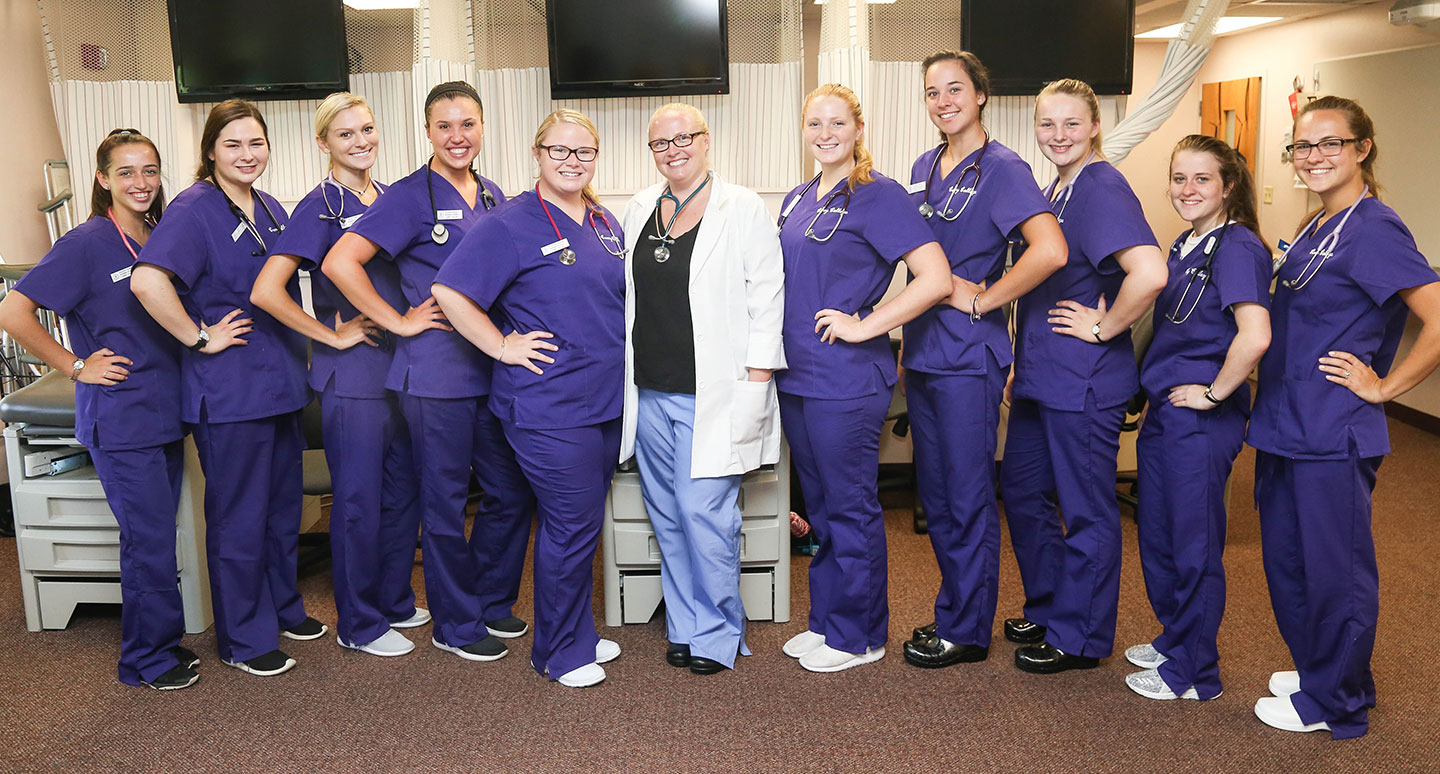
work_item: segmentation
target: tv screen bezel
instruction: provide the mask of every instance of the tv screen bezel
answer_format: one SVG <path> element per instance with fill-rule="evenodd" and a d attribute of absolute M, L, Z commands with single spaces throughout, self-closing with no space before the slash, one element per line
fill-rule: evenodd
<path fill-rule="evenodd" d="M 338 42 L 337 61 L 341 63 L 339 78 L 333 81 L 320 81 L 280 84 L 241 84 L 210 86 L 199 88 L 188 88 L 182 80 L 182 67 L 175 41 L 180 34 L 179 2 L 193 2 L 197 0 L 166 0 L 170 28 L 172 61 L 178 102 L 186 104 L 219 102 L 234 98 L 262 101 L 317 99 L 338 91 L 350 91 L 349 52 L 343 0 L 332 0 L 334 12 L 337 18 Z"/>
<path fill-rule="evenodd" d="M 1128 7 L 1129 27 L 1129 44 L 1126 48 L 1123 81 L 1088 82 L 1096 94 L 1105 96 L 1128 95 L 1133 93 L 1134 67 L 1134 47 L 1135 0 L 1126 0 Z M 991 94 L 995 96 L 1035 96 L 1042 90 L 1049 80 L 1011 77 L 1007 78 L 997 77 L 992 70 L 990 74 Z M 964 50 L 973 51 L 971 32 L 971 18 L 974 0 L 962 3 L 961 14 L 961 43 Z"/>
<path fill-rule="evenodd" d="M 556 28 L 550 21 L 556 16 L 555 3 L 559 0 L 546 0 L 546 29 L 549 76 L 552 100 L 612 97 L 685 96 L 730 94 L 728 39 L 728 3 L 723 0 L 716 0 L 719 6 L 721 76 L 714 78 L 670 78 L 642 80 L 576 81 L 560 82 L 555 65 L 558 47 Z"/>

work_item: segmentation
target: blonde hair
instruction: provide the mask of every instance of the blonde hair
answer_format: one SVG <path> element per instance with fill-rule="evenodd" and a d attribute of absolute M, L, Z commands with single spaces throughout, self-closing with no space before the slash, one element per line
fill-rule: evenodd
<path fill-rule="evenodd" d="M 708 133 L 708 125 L 701 111 L 693 105 L 686 103 L 673 102 L 663 105 L 655 110 L 652 114 L 647 125 L 652 124 L 662 115 L 666 113 L 680 113 L 690 118 L 698 126 L 698 130 Z"/>
<path fill-rule="evenodd" d="M 837 83 L 830 83 L 819 86 L 806 97 L 801 114 L 803 127 L 805 112 L 812 101 L 819 98 L 830 96 L 836 97 L 844 101 L 857 126 L 863 126 L 864 118 L 858 97 L 850 88 Z M 852 155 L 855 165 L 848 178 L 847 187 L 852 192 L 859 186 L 873 182 L 873 157 L 864 144 L 863 134 L 857 134 Z"/>
<path fill-rule="evenodd" d="M 336 92 L 327 96 L 317 107 L 314 121 L 315 135 L 317 139 L 324 140 L 331 125 L 341 112 L 353 107 L 364 107 L 374 120 L 373 110 L 364 97 L 348 92 Z M 327 169 L 333 169 L 335 163 L 332 156 L 328 163 Z"/>
<path fill-rule="evenodd" d="M 536 131 L 532 145 L 534 149 L 538 150 L 549 130 L 561 123 L 577 125 L 585 129 L 594 137 L 597 149 L 600 145 L 600 137 L 597 129 L 591 119 L 582 112 L 566 108 L 553 111 L 543 119 Z M 586 184 L 581 194 L 590 209 L 597 212 L 600 210 L 600 204 L 594 190 L 592 182 Z"/>
<path fill-rule="evenodd" d="M 1045 86 L 1036 99 L 1036 106 L 1037 112 L 1040 101 L 1050 95 L 1058 94 L 1072 97 L 1084 102 L 1090 113 L 1092 124 L 1100 124 L 1100 109 L 1098 99 L 1091 86 L 1086 82 L 1076 79 L 1067 78 L 1051 82 Z M 1100 158 L 1104 160 L 1102 131 L 1098 130 L 1091 140 L 1091 150 Z"/>

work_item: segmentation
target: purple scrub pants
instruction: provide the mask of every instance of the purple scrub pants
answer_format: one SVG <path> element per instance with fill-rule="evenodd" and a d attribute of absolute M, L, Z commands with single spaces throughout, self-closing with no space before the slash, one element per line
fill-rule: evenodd
<path fill-rule="evenodd" d="M 183 439 L 159 446 L 117 451 L 89 450 L 108 503 L 120 527 L 122 608 L 121 613 L 121 642 L 118 681 L 133 686 L 152 681 L 177 665 L 171 649 L 179 645 L 184 632 L 183 607 L 177 581 L 176 521 L 184 459 Z"/>
<path fill-rule="evenodd" d="M 1370 666 L 1377 625 L 1379 597 L 1378 573 L 1371 524 L 1371 496 L 1382 457 L 1335 460 L 1299 460 L 1259 451 L 1256 464 L 1255 496 L 1260 515 L 1263 563 L 1278 627 L 1300 675 L 1301 690 L 1290 698 L 1304 723 L 1328 722 L 1334 739 L 1357 737 L 1368 731 L 1368 708 L 1375 706 L 1375 688 Z"/>
<path fill-rule="evenodd" d="M 995 492 L 995 457 L 1001 400 L 1008 369 L 1000 367 L 993 355 L 988 355 L 985 373 L 956 375 L 906 371 L 906 400 L 912 428 L 919 498 L 925 509 L 931 540 L 941 572 L 941 583 L 935 604 L 935 620 L 938 634 L 950 642 L 988 647 L 991 642 L 999 579 L 1000 527 Z"/>
<path fill-rule="evenodd" d="M 892 394 L 877 377 L 878 389 L 872 395 L 851 399 L 808 398 L 781 392 L 779 398 L 783 430 L 791 446 L 792 460 L 799 477 L 807 511 L 818 545 L 809 567 L 810 610 L 807 629 L 826 637 L 826 646 L 855 655 L 886 645 L 888 634 L 888 566 L 883 514 L 878 501 L 878 450 L 880 433 Z"/>
<path fill-rule="evenodd" d="M 338 637 L 351 644 L 366 644 L 386 633 L 391 622 L 406 620 L 414 614 L 415 598 L 411 584 L 419 526 L 419 485 L 408 430 L 394 395 L 375 399 L 346 398 L 335 394 L 333 383 L 321 394 L 322 422 L 326 457 L 331 475 L 333 498 L 330 529 Z"/>
<path fill-rule="evenodd" d="M 604 520 L 605 501 L 619 455 L 621 421 L 617 418 L 599 424 L 563 429 L 526 429 L 504 422 L 506 436 L 515 450 L 516 459 L 534 489 L 539 504 L 533 573 L 535 590 L 535 623 L 531 662 L 536 671 L 553 679 L 596 661 L 597 634 L 593 610 L 594 559 Z"/>
<path fill-rule="evenodd" d="M 1227 526 L 1226 485 L 1245 433 L 1246 417 L 1235 399 L 1204 412 L 1172 405 L 1165 395 L 1151 395 L 1149 409 L 1137 440 L 1139 472 L 1138 544 L 1147 593 L 1162 632 L 1151 644 L 1169 660 L 1159 667 L 1160 676 L 1177 696 L 1194 687 L 1200 700 L 1213 698 L 1221 693 L 1217 639 L 1225 605 L 1226 589 L 1223 562 Z"/>
<path fill-rule="evenodd" d="M 298 411 L 255 420 L 209 423 L 202 410 L 202 419 L 192 428 L 205 477 L 206 545 L 219 656 L 229 662 L 246 661 L 277 649 L 280 630 L 299 625 L 307 616 L 297 585 L 298 538 L 302 506 L 302 436 Z"/>
<path fill-rule="evenodd" d="M 1120 515 L 1115 489 L 1120 430 L 1125 405 L 1097 408 L 1091 393 L 1083 411 L 1061 411 L 1027 399 L 1016 399 L 1011 408 L 1001 475 L 1001 489 L 1011 538 L 1026 595 L 1025 617 L 1048 628 L 1046 642 L 1070 655 L 1106 658 L 1113 649 L 1118 602 L 1121 541 Z"/>
<path fill-rule="evenodd" d="M 427 602 L 434 621 L 433 637 L 454 648 L 471 644 L 489 636 L 484 623 L 509 617 L 516 599 L 528 541 L 535 498 L 494 415 L 488 410 L 486 396 L 456 399 L 423 398 L 405 394 L 400 399 L 410 431 L 415 462 L 419 471 L 422 531 L 421 540 Z M 484 492 L 468 542 L 465 533 L 465 509 L 472 469 Z"/>

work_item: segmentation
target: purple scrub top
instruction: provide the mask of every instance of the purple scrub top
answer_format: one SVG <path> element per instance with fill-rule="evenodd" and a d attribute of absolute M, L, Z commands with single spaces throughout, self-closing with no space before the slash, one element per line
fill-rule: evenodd
<path fill-rule="evenodd" d="M 1112 254 L 1130 247 L 1157 244 L 1137 199 L 1121 174 L 1109 162 L 1099 161 L 1086 165 L 1071 183 L 1071 190 L 1056 197 L 1050 206 L 1057 215 L 1069 248 L 1068 263 L 1019 300 L 1017 307 L 1016 361 L 1013 397 L 1033 400 L 1054 410 L 1084 411 L 1087 393 L 1094 392 L 1096 408 L 1104 408 L 1124 403 L 1138 392 L 1140 380 L 1129 330 L 1101 344 L 1052 331 L 1048 312 L 1060 301 L 1070 299 L 1094 308 L 1103 293 L 1108 306 L 1113 304 L 1126 275 Z"/>
<path fill-rule="evenodd" d="M 298 202 L 283 236 L 272 246 L 271 253 L 290 255 L 300 259 L 302 268 L 310 273 L 313 307 L 318 320 L 333 330 L 337 312 L 347 321 L 360 314 L 328 277 L 318 270 L 329 250 L 367 208 L 353 192 L 326 180 Z M 379 342 L 378 348 L 362 343 L 343 352 L 313 341 L 308 385 L 317 392 L 323 392 L 332 382 L 336 395 L 346 398 L 375 399 L 386 397 L 385 383 L 395 351 L 394 337 L 383 329 L 371 336 Z M 371 261 L 364 267 L 381 298 L 397 309 L 406 309 L 400 286 L 399 274 L 392 261 Z M 376 183 L 377 190 L 383 193 L 386 189 Z"/>
<path fill-rule="evenodd" d="M 1011 241 L 1020 241 L 1019 226 L 1034 215 L 1051 211 L 1035 181 L 1030 166 L 1009 148 L 991 139 L 984 148 L 975 150 L 942 179 L 934 161 L 945 147 L 941 145 L 920 156 L 912 166 L 910 202 L 917 209 L 926 199 L 925 190 L 914 190 L 935 170 L 934 178 L 929 180 L 929 202 L 937 211 L 927 222 L 947 257 L 953 274 L 972 282 L 992 284 L 1004 274 L 1007 247 Z M 904 367 L 909 370 L 942 374 L 971 374 L 984 372 L 987 363 L 986 348 L 1004 368 L 1014 361 L 1004 310 L 993 310 L 973 325 L 967 312 L 939 303 L 904 326 Z M 976 192 L 969 202 L 964 191 L 951 195 L 951 186 L 975 187 Z M 961 176 L 966 167 L 979 159 L 979 185 L 973 169 Z M 952 213 L 964 208 L 952 222 L 941 218 L 941 211 Z"/>
<path fill-rule="evenodd" d="M 478 190 L 474 208 L 467 204 L 456 188 L 438 172 L 428 175 L 426 165 L 392 185 L 349 229 L 377 245 L 399 272 L 404 302 L 394 307 L 402 314 L 431 297 L 431 286 L 442 265 L 475 224 L 489 212 Z M 486 395 L 491 391 L 491 360 L 471 345 L 459 332 L 432 329 L 398 341 L 385 388 L 424 398 L 468 398 Z M 481 176 L 480 182 L 500 204 L 507 198 L 494 182 Z M 449 232 L 444 246 L 432 241 L 432 229 L 438 220 Z M 434 191 L 434 211 L 430 205 L 430 191 Z"/>
<path fill-rule="evenodd" d="M 533 189 L 520 194 L 473 227 L 434 280 L 461 293 L 486 310 L 502 333 L 548 331 L 559 351 L 546 353 L 556 360 L 551 364 L 537 364 L 545 373 L 537 375 L 522 366 L 495 364 L 490 409 L 500 419 L 526 429 L 574 428 L 597 424 L 620 417 L 623 403 L 625 312 L 624 259 L 608 252 L 622 250 L 625 242 L 616 217 L 607 210 L 578 224 L 551 202 L 548 217 Z M 557 241 L 556 228 L 576 254 L 573 265 L 562 264 L 559 249 L 548 247 Z"/>
<path fill-rule="evenodd" d="M 236 308 L 254 321 L 253 331 L 243 336 L 248 345 L 230 347 L 214 355 L 182 350 L 182 418 L 189 424 L 201 421 L 202 405 L 209 423 L 255 420 L 301 410 L 310 398 L 306 382 L 306 339 L 249 302 L 254 282 L 288 219 L 286 210 L 270 195 L 253 188 L 255 223 L 264 243 L 256 240 L 229 206 L 226 195 L 211 183 L 200 180 L 175 197 L 141 253 L 139 261 L 172 271 L 176 288 L 190 318 L 211 325 Z M 286 288 L 296 303 L 300 302 L 298 279 L 293 278 Z"/>
<path fill-rule="evenodd" d="M 1185 384 L 1211 384 L 1219 373 L 1238 330 L 1232 308 L 1239 303 L 1257 303 L 1269 308 L 1272 256 L 1258 236 L 1248 228 L 1235 223 L 1209 231 L 1187 255 L 1182 249 L 1190 230 L 1179 235 L 1169 252 L 1167 285 L 1157 298 L 1153 321 L 1154 336 L 1141 367 L 1141 384 L 1152 399 L 1167 394 L 1171 388 Z M 1204 249 L 1211 238 L 1220 238 L 1213 254 L 1208 284 L 1192 279 L 1195 271 L 1205 265 Z M 1249 410 L 1248 383 L 1241 383 L 1239 404 L 1245 412 Z M 1171 322 L 1166 315 L 1185 320 L 1181 323 Z"/>
<path fill-rule="evenodd" d="M 1372 367 L 1382 378 L 1389 373 L 1409 312 L 1398 292 L 1440 280 L 1422 255 L 1408 229 L 1391 208 L 1372 197 L 1361 201 L 1344 227 L 1332 255 L 1303 287 L 1295 291 L 1282 284 L 1299 276 L 1326 235 L 1332 232 L 1343 216 L 1333 216 L 1312 233 L 1297 238 L 1279 275 L 1272 306 L 1272 342 L 1260 365 L 1259 388 L 1246 442 L 1259 450 L 1299 459 L 1347 459 L 1353 451 L 1360 458 L 1384 456 L 1390 449 L 1383 405 L 1366 403 L 1342 384 L 1327 381 L 1317 361 L 1329 351 L 1347 351 Z"/>
<path fill-rule="evenodd" d="M 776 372 L 777 390 L 798 396 L 833 399 L 849 399 L 875 394 L 874 368 L 888 386 L 893 386 L 898 376 L 886 334 L 858 344 L 840 341 L 826 345 L 815 331 L 815 314 L 825 307 L 868 316 L 890 286 L 896 262 L 916 248 L 936 239 L 900 184 L 876 172 L 871 183 L 859 186 L 846 202 L 845 179 L 816 199 L 817 185 L 802 184 L 785 196 L 780 233 L 785 273 L 785 312 L 782 334 L 789 369 Z M 805 236 L 813 221 L 813 233 L 824 242 Z"/>
<path fill-rule="evenodd" d="M 106 217 L 93 217 L 62 236 L 42 260 L 21 279 L 14 289 L 65 319 L 75 354 L 84 359 L 103 347 L 131 360 L 128 379 L 111 386 L 76 383 L 76 438 L 88 448 L 114 451 L 163 445 L 184 436 L 180 413 L 180 348 L 177 342 L 150 317 L 130 290 L 129 275 L 140 246 L 125 236 L 126 246 L 116 225 Z"/>

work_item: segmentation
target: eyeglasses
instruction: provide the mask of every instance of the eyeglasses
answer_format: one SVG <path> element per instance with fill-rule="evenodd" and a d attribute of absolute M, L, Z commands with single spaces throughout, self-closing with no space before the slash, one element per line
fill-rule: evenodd
<path fill-rule="evenodd" d="M 703 130 L 689 133 L 681 133 L 670 139 L 658 139 L 647 142 L 647 146 L 655 153 L 665 152 L 672 144 L 677 147 L 687 147 L 691 145 L 696 137 L 709 133 Z"/>
<path fill-rule="evenodd" d="M 1316 143 L 1301 142 L 1285 146 L 1285 150 L 1292 154 L 1293 159 L 1300 160 L 1309 157 L 1312 149 L 1318 149 L 1323 157 L 1333 157 L 1339 155 L 1345 144 L 1361 142 L 1359 138 L 1342 139 L 1338 138 L 1328 138 Z"/>
<path fill-rule="evenodd" d="M 537 148 L 544 149 L 552 160 L 563 161 L 573 155 L 581 162 L 590 162 L 595 160 L 598 154 L 598 148 L 588 147 L 571 148 L 561 145 L 549 145 L 537 144 Z"/>

